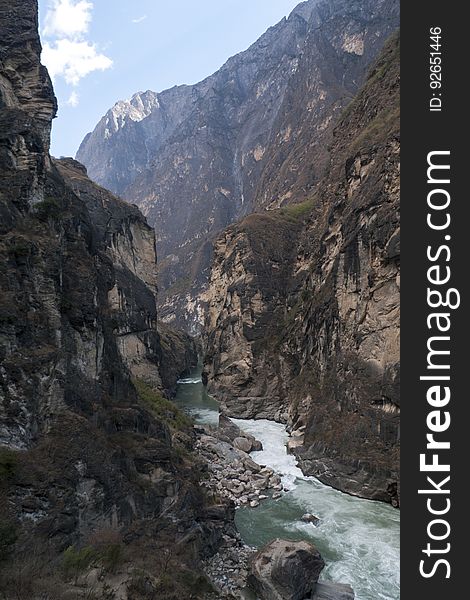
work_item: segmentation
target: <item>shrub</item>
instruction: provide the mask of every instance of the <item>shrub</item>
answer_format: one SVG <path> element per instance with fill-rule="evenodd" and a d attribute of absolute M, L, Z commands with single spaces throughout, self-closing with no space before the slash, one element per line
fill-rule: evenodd
<path fill-rule="evenodd" d="M 101 592 L 101 600 L 115 600 L 116 598 L 116 594 L 108 584 L 104 583 L 103 588 Z"/>
<path fill-rule="evenodd" d="M 74 304 L 73 303 L 70 299 L 63 297 L 62 296 L 60 303 L 60 311 L 62 314 L 66 314 L 71 312 L 74 308 Z"/>
<path fill-rule="evenodd" d="M 384 141 L 393 131 L 397 129 L 400 115 L 400 111 L 399 107 L 393 107 L 388 109 L 383 110 L 376 115 L 360 133 L 356 138 L 352 144 L 350 152 L 353 154 L 361 149 L 370 147 L 375 144 Z"/>
<path fill-rule="evenodd" d="M 183 570 L 179 573 L 178 577 L 182 585 L 187 589 L 193 590 L 197 594 L 206 594 L 211 593 L 216 591 L 206 576 L 196 572 L 187 570 Z"/>
<path fill-rule="evenodd" d="M 137 568 L 133 573 L 131 579 L 127 585 L 128 597 L 132 598 L 136 597 L 152 599 L 155 598 L 155 587 L 150 577 L 143 571 Z"/>
<path fill-rule="evenodd" d="M 309 215 L 313 209 L 314 203 L 314 199 L 308 199 L 303 202 L 295 204 L 288 205 L 281 208 L 280 211 L 281 216 L 284 216 L 290 219 L 297 220 L 303 219 Z"/>
<path fill-rule="evenodd" d="M 114 600 L 115 596 L 108 593 L 105 583 L 101 591 L 98 585 L 80 585 L 75 591 L 69 582 L 64 582 L 55 560 L 45 549 L 43 540 L 32 539 L 28 550 L 15 554 L 14 558 L 4 563 L 0 571 L 0 600 Z"/>
<path fill-rule="evenodd" d="M 4 312 L 0 312 L 0 325 L 11 325 L 16 324 L 17 320 L 14 314 L 9 314 Z"/>
<path fill-rule="evenodd" d="M 65 577 L 69 579 L 74 579 L 76 583 L 79 576 L 91 566 L 91 565 L 98 557 L 96 550 L 90 546 L 87 546 L 80 549 L 71 546 L 63 553 L 62 564 L 62 569 Z"/>
<path fill-rule="evenodd" d="M 45 221 L 50 220 L 48 219 L 58 220 L 61 216 L 63 212 L 63 208 L 59 200 L 53 197 L 46 197 L 43 201 L 39 202 L 34 205 L 34 210 L 35 214 L 40 220 Z"/>
<path fill-rule="evenodd" d="M 104 569 L 108 572 L 113 573 L 116 571 L 117 567 L 121 564 L 123 556 L 123 546 L 119 543 L 111 544 L 105 547 L 100 554 Z"/>
<path fill-rule="evenodd" d="M 171 572 L 164 570 L 155 578 L 144 571 L 140 570 L 135 570 L 128 584 L 127 589 L 129 598 L 134 598 L 166 600 L 176 600 L 194 598 L 207 597 L 207 594 L 213 593 L 215 590 L 206 577 L 189 570 L 173 565 L 174 567 Z"/>

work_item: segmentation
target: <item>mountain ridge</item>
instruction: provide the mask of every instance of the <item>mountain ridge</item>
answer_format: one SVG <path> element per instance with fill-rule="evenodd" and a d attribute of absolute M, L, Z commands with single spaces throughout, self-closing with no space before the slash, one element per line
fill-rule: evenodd
<path fill-rule="evenodd" d="M 167 90 L 168 99 L 161 102 L 163 109 L 121 130 L 115 140 L 105 140 L 98 128 L 77 156 L 88 166 L 92 177 L 123 190 L 124 198 L 139 205 L 157 231 L 157 246 L 161 262 L 159 271 L 161 315 L 168 322 L 175 322 L 193 332 L 201 331 L 204 306 L 200 298 L 206 285 L 213 240 L 223 228 L 254 211 L 303 200 L 320 179 L 327 160 L 327 147 L 331 131 L 330 122 L 355 93 L 367 67 L 398 23 L 398 3 L 394 0 L 370 1 L 321 0 L 309 2 L 271 28 L 246 51 L 229 59 L 221 69 L 198 84 Z M 310 97 L 306 107 L 299 107 L 298 120 L 291 123 L 286 115 L 299 87 L 295 79 L 299 68 L 303 73 L 299 78 Z M 297 186 L 290 186 L 296 171 L 285 177 L 283 170 L 292 148 L 305 164 Z M 306 144 L 302 128 L 306 121 L 316 126 L 315 140 Z M 302 154 L 294 145 L 297 139 L 309 149 Z M 119 177 L 118 184 L 110 180 Z M 310 80 L 304 76 L 310 71 Z"/>

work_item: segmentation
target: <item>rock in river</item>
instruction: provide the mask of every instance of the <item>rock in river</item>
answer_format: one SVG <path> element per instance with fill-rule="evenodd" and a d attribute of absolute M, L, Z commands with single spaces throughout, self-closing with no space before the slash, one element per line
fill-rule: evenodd
<path fill-rule="evenodd" d="M 251 452 L 252 448 L 252 443 L 248 438 L 244 437 L 236 437 L 233 443 L 236 448 L 243 451 L 247 453 Z"/>
<path fill-rule="evenodd" d="M 249 583 L 262 600 L 303 600 L 314 592 L 320 574 L 325 564 L 318 550 L 311 544 L 304 541 L 294 542 L 277 539 L 264 546 L 252 559 Z"/>
<path fill-rule="evenodd" d="M 317 525 L 320 520 L 316 515 L 309 513 L 305 513 L 301 518 L 302 521 L 307 523 L 311 523 L 315 525 Z"/>

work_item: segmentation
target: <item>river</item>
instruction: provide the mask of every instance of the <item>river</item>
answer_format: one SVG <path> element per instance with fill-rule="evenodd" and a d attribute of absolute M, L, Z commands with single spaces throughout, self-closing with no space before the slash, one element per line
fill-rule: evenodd
<path fill-rule="evenodd" d="M 297 466 L 295 457 L 285 452 L 288 435 L 283 425 L 267 420 L 234 420 L 244 431 L 253 435 L 263 443 L 263 451 L 251 453 L 252 458 L 260 464 L 269 466 L 282 476 L 284 488 L 288 490 L 279 500 L 266 500 L 257 508 L 239 508 L 236 514 L 236 523 L 244 542 L 257 548 L 277 537 L 294 540 L 306 540 L 315 544 L 320 551 L 327 565 L 322 574 L 321 579 L 351 584 L 358 600 L 398 600 L 400 595 L 399 588 L 399 574 L 400 512 L 389 505 L 357 498 L 332 489 L 312 477 L 305 477 Z M 199 423 L 216 425 L 218 421 L 218 403 L 208 395 L 200 379 L 200 372 L 196 371 L 190 377 L 180 381 L 175 402 Z M 312 513 L 320 519 L 319 525 L 304 523 L 300 518 L 306 513 Z"/>

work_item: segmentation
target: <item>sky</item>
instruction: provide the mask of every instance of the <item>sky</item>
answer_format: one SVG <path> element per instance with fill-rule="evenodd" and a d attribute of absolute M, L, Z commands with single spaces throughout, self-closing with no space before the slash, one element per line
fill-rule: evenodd
<path fill-rule="evenodd" d="M 270 27 L 289 14 L 300 0 L 39 0 L 41 37 L 43 46 L 42 62 L 48 67 L 59 103 L 59 117 L 54 121 L 51 153 L 56 156 L 74 156 L 84 136 L 93 129 L 101 117 L 119 100 L 130 98 L 134 93 L 150 89 L 159 92 L 175 85 L 196 83 L 214 72 L 231 56 L 245 49 Z"/>

